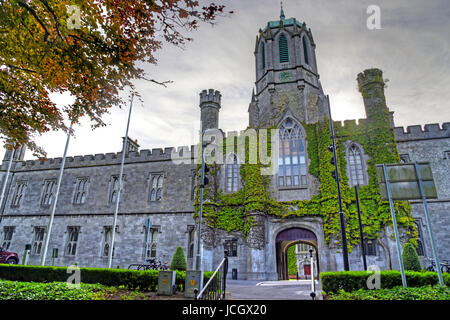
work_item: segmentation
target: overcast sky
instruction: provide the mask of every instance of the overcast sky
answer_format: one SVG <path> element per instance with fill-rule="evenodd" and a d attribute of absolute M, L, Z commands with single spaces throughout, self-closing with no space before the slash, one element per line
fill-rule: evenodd
<path fill-rule="evenodd" d="M 286 18 L 294 17 L 311 28 L 316 45 L 318 70 L 324 91 L 330 96 L 333 120 L 356 119 L 365 117 L 362 98 L 357 90 L 356 75 L 365 69 L 375 67 L 382 69 L 384 78 L 389 79 L 386 95 L 389 109 L 395 112 L 395 126 L 450 122 L 450 5 L 448 0 L 283 0 Z M 138 141 L 142 149 L 160 148 L 195 144 L 200 120 L 199 93 L 204 89 L 214 88 L 222 93 L 222 104 L 219 123 L 224 131 L 244 130 L 248 123 L 248 108 L 255 79 L 254 54 L 255 38 L 259 29 L 264 27 L 268 21 L 279 19 L 280 5 L 279 0 L 229 0 L 221 2 L 227 5 L 227 9 L 236 12 L 229 17 L 220 18 L 215 26 L 201 25 L 199 30 L 189 35 L 195 39 L 183 49 L 166 44 L 158 53 L 158 66 L 144 66 L 150 77 L 161 81 L 172 80 L 172 84 L 165 88 L 143 81 L 135 84 L 145 100 L 143 104 L 135 102 L 132 114 L 129 136 Z M 120 151 L 126 127 L 127 109 L 113 108 L 105 121 L 109 126 L 92 131 L 86 121 L 80 126 L 75 127 L 75 138 L 71 138 L 68 154 L 70 156 Z M 37 138 L 37 142 L 48 152 L 48 157 L 62 157 L 66 136 L 63 132 L 51 132 Z M 366 22 L 369 16 L 366 12 L 368 5 L 377 4 L 381 10 L 381 30 L 368 30 Z M 33 159 L 32 153 L 28 151 L 24 159 Z M 65 103 L 64 98 L 57 97 L 55 101 Z"/>

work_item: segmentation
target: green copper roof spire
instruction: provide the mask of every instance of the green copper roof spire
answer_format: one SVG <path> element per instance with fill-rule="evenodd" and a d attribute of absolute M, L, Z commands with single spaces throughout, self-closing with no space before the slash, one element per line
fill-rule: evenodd
<path fill-rule="evenodd" d="M 284 14 L 282 1 L 280 2 L 281 6 L 280 19 L 281 20 L 285 20 L 285 14 Z"/>

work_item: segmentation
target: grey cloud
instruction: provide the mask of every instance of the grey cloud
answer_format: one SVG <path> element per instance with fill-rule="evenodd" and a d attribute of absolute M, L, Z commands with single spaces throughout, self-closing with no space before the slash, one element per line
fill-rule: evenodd
<path fill-rule="evenodd" d="M 320 78 L 325 92 L 330 95 L 333 117 L 337 120 L 362 118 L 364 114 L 362 99 L 356 88 L 356 75 L 367 68 L 378 67 L 384 71 L 384 77 L 390 80 L 386 93 L 389 108 L 395 112 L 396 124 L 401 126 L 450 121 L 450 38 L 448 34 L 450 27 L 450 6 L 447 0 L 376 0 L 381 9 L 382 30 L 370 30 L 366 29 L 367 7 L 375 2 L 371 0 L 283 0 L 286 17 L 295 17 L 311 28 L 314 36 Z M 174 80 L 165 88 L 146 82 L 136 83 L 144 101 L 143 106 L 134 106 L 129 136 L 138 140 L 142 148 L 152 148 L 193 144 L 199 126 L 200 110 L 198 104 L 200 90 L 213 88 L 221 91 L 223 97 L 219 123 L 225 131 L 244 129 L 248 123 L 247 110 L 255 78 L 253 54 L 256 34 L 270 21 L 279 19 L 279 0 L 231 0 L 223 2 L 236 13 L 229 17 L 219 18 L 216 26 L 201 25 L 198 31 L 191 34 L 195 41 L 186 45 L 184 50 L 166 44 L 157 54 L 158 65 L 144 65 L 145 69 L 150 76 L 158 80 Z M 121 139 L 125 132 L 127 110 L 114 109 L 106 119 L 110 126 L 91 132 L 87 124 L 77 130 L 78 138 L 72 141 L 69 151 L 70 155 L 120 151 Z M 52 132 L 41 137 L 37 140 L 48 152 L 50 157 L 60 157 L 64 148 L 65 134 Z"/>

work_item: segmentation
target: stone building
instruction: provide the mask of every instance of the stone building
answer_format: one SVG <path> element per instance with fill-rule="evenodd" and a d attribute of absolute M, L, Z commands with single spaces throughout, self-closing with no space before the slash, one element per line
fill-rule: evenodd
<path fill-rule="evenodd" d="M 254 52 L 256 77 L 255 88 L 249 106 L 249 127 L 257 129 L 275 127 L 280 129 L 278 172 L 267 178 L 268 183 L 262 192 L 278 213 L 272 214 L 256 206 L 258 201 L 249 182 L 239 169 L 246 164 L 235 154 L 224 154 L 225 159 L 231 159 L 210 173 L 209 195 L 205 196 L 207 212 L 202 230 L 202 269 L 213 270 L 221 260 L 225 248 L 230 252 L 229 269 L 236 269 L 239 279 L 277 280 L 287 278 L 286 252 L 289 246 L 302 243 L 315 247 L 318 272 L 344 269 L 338 228 L 334 227 L 337 217 L 335 183 L 329 183 L 331 155 L 321 147 L 331 143 L 328 126 L 329 102 L 320 83 L 315 52 L 316 45 L 310 28 L 293 18 L 286 19 L 282 10 L 279 20 L 269 22 L 257 35 Z M 354 208 L 351 192 L 354 185 L 361 186 L 363 221 L 367 235 L 366 247 L 368 265 L 376 265 L 383 269 L 398 269 L 396 248 L 388 213 L 373 188 L 375 179 L 373 168 L 377 161 L 430 161 L 438 192 L 438 199 L 430 201 L 431 216 L 440 259 L 449 259 L 450 189 L 448 174 L 450 167 L 450 123 L 395 129 L 393 115 L 386 106 L 382 73 L 377 69 L 369 69 L 358 75 L 358 85 L 363 97 L 367 118 L 335 123 L 340 160 L 341 183 L 345 184 L 347 225 L 352 249 L 349 255 L 351 270 L 362 270 L 361 247 L 355 239 Z M 113 265 L 127 268 L 130 264 L 143 262 L 147 256 L 170 262 L 177 246 L 184 247 L 189 266 L 193 267 L 197 246 L 198 165 L 193 161 L 197 153 L 194 147 L 141 150 L 134 141 L 127 152 L 124 169 L 124 187 L 120 202 Z M 121 156 L 120 152 L 71 157 L 67 158 L 46 259 L 46 265 L 52 264 L 51 253 L 53 248 L 59 248 L 59 256 L 54 261 L 55 265 L 65 266 L 76 264 L 82 267 L 106 267 L 112 232 L 114 206 L 117 196 Z M 22 254 L 26 244 L 32 244 L 29 264 L 39 264 L 62 158 L 24 161 L 24 148 L 15 152 L 1 213 L 0 236 L 2 246 Z M 423 261 L 432 254 L 421 201 L 411 201 L 412 211 L 404 204 L 402 242 L 415 238 Z M 221 93 L 211 89 L 200 93 L 201 129 L 219 129 L 219 112 L 221 108 Z M 3 183 L 10 156 L 7 151 L 0 171 Z M 235 199 L 242 194 L 246 200 L 241 203 L 226 204 L 222 199 Z M 189 160 L 181 164 L 172 161 L 175 154 Z M 153 225 L 147 233 L 146 222 L 149 218 Z M 379 214 L 387 219 L 377 219 Z"/>

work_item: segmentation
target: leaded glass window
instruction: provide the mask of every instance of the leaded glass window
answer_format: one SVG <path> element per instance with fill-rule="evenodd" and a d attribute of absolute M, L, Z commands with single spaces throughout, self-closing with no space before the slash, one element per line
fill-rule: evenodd
<path fill-rule="evenodd" d="M 32 248 L 31 253 L 39 255 L 41 253 L 44 237 L 45 231 L 45 227 L 34 227 L 34 235 Z"/>
<path fill-rule="evenodd" d="M 112 203 L 116 203 L 119 190 L 120 181 L 118 176 L 113 176 L 111 182 L 110 193 L 109 202 Z"/>
<path fill-rule="evenodd" d="M 164 178 L 163 174 L 152 174 L 150 178 L 150 198 L 149 200 L 153 202 L 156 201 L 161 201 L 162 197 L 163 180 Z"/>
<path fill-rule="evenodd" d="M 239 166 L 238 164 L 236 155 L 233 154 L 232 156 L 228 158 L 226 166 L 226 191 L 229 192 L 236 192 L 238 189 Z"/>
<path fill-rule="evenodd" d="M 78 178 L 76 182 L 73 203 L 76 204 L 84 204 L 86 201 L 89 183 L 89 179 L 85 177 L 86 178 Z"/>
<path fill-rule="evenodd" d="M 41 205 L 45 206 L 49 206 L 52 202 L 54 195 L 56 181 L 54 180 L 46 180 L 45 179 L 44 184 L 43 192 L 41 200 Z"/>
<path fill-rule="evenodd" d="M 366 239 L 364 240 L 365 252 L 367 256 L 375 256 L 377 255 L 376 244 L 376 240 Z"/>
<path fill-rule="evenodd" d="M 25 191 L 27 184 L 26 182 L 18 182 L 14 193 L 11 205 L 13 207 L 19 207 Z"/>
<path fill-rule="evenodd" d="M 103 247 L 102 254 L 104 257 L 108 257 L 109 255 L 109 251 L 111 246 L 112 238 L 112 226 L 104 226 L 103 231 L 104 236 L 103 237 Z M 115 246 L 113 247 L 112 256 L 114 257 L 115 250 Z M 118 226 L 116 226 L 116 234 L 118 230 Z"/>
<path fill-rule="evenodd" d="M 154 227 L 150 228 L 150 232 L 147 232 L 146 228 L 144 227 L 146 231 L 146 244 L 147 250 L 146 255 L 146 259 L 151 258 L 155 258 L 157 253 L 157 245 L 158 239 L 159 227 Z"/>
<path fill-rule="evenodd" d="M 278 182 L 279 187 L 290 187 L 307 186 L 307 170 L 306 157 L 305 136 L 304 131 L 300 124 L 288 117 L 279 127 L 280 140 L 279 151 L 279 159 Z"/>
<path fill-rule="evenodd" d="M 65 250 L 65 255 L 70 256 L 75 256 L 77 248 L 78 237 L 79 233 L 80 227 L 69 226 L 67 229 L 68 235 L 67 242 Z"/>
<path fill-rule="evenodd" d="M 228 251 L 228 256 L 231 257 L 237 257 L 237 240 L 235 239 L 231 240 L 225 240 L 224 246 L 224 250 L 227 251 Z"/>
<path fill-rule="evenodd" d="M 5 226 L 3 229 L 3 239 L 2 246 L 1 246 L 4 250 L 8 250 L 10 246 L 15 228 L 14 226 Z"/>
<path fill-rule="evenodd" d="M 364 174 L 364 169 L 363 164 L 362 153 L 359 147 L 353 144 L 347 149 L 347 157 L 349 172 L 349 182 L 351 186 L 360 185 L 365 185 Z"/>

